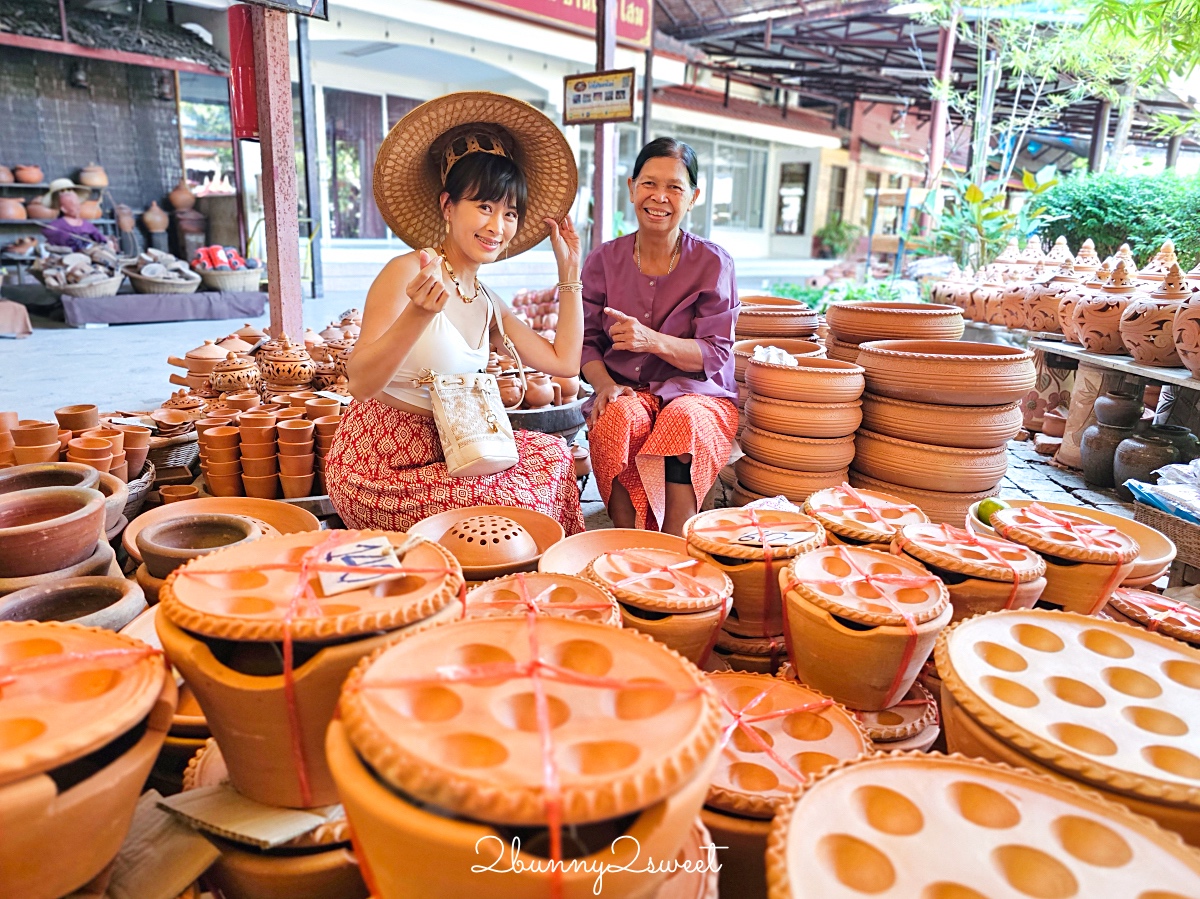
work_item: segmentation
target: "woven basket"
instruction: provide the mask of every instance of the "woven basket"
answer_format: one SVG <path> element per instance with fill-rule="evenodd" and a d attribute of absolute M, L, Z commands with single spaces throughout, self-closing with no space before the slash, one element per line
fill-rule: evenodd
<path fill-rule="evenodd" d="M 125 278 L 124 273 L 119 273 L 113 277 L 106 280 L 84 285 L 77 285 L 68 284 L 62 288 L 62 294 L 76 298 L 93 298 L 115 296 L 118 292 Z"/>
<path fill-rule="evenodd" d="M 168 438 L 151 438 L 151 446 L 147 455 L 148 460 L 153 463 L 156 468 L 162 468 L 176 466 L 189 466 L 199 455 L 198 434 L 193 431 L 188 433 Z"/>
<path fill-rule="evenodd" d="M 264 273 L 262 268 L 233 271 L 199 270 L 199 274 L 206 287 L 214 290 L 232 292 L 245 292 L 258 291 Z"/>
<path fill-rule="evenodd" d="M 1176 560 L 1192 567 L 1200 567 L 1200 526 L 1146 504 L 1135 501 L 1135 520 L 1147 525 L 1163 534 L 1175 543 L 1177 551 Z"/>
<path fill-rule="evenodd" d="M 139 514 L 155 478 L 156 471 L 153 463 L 147 460 L 144 464 L 138 477 L 129 481 L 127 485 L 128 491 L 128 499 L 123 514 L 127 520 L 131 520 Z"/>
<path fill-rule="evenodd" d="M 124 275 L 129 278 L 135 292 L 142 294 L 186 294 L 194 292 L 198 289 L 201 283 L 201 279 L 191 272 L 187 273 L 188 280 L 182 281 L 149 277 L 140 274 L 133 266 L 121 268 Z"/>

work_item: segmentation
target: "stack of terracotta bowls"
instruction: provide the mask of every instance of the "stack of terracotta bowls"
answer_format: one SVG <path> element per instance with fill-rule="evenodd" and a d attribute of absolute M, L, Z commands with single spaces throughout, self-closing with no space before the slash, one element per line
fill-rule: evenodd
<path fill-rule="evenodd" d="M 1194 730 L 1197 691 L 1200 687 L 1200 651 L 1179 640 L 1113 621 L 1063 612 L 1027 610 L 999 612 L 962 621 L 947 629 L 937 642 L 936 661 L 943 683 L 943 710 L 949 750 L 1038 772 L 1076 786 L 1084 786 L 1177 833 L 1194 846 L 1200 846 L 1200 789 L 1196 786 L 1200 763 Z M 1144 878 L 1131 885 L 1131 894 L 1150 885 Z M 1194 873 L 1185 892 L 1193 892 L 1198 879 Z M 1096 896 L 1112 892 L 1099 887 Z"/>
<path fill-rule="evenodd" d="M 247 496 L 265 499 L 277 499 L 280 493 L 276 415 L 274 410 L 256 412 L 252 409 L 242 413 L 238 420 L 243 485 Z M 302 443 L 297 450 L 305 449 Z"/>
<path fill-rule="evenodd" d="M 654 898 L 667 875 L 665 866 L 644 867 L 633 858 L 674 859 L 692 833 L 720 758 L 720 700 L 701 672 L 664 646 L 628 630 L 544 615 L 460 621 L 402 638 L 357 666 L 343 688 L 338 717 L 329 727 L 325 751 L 361 857 L 379 899 L 430 899 L 468 895 L 479 889 L 478 846 L 493 846 L 507 873 L 487 881 L 486 895 L 502 899 L 554 894 L 573 897 L 591 895 L 598 865 L 604 866 L 604 891 L 629 899 Z M 511 836 L 520 835 L 520 862 L 510 867 Z"/>
<path fill-rule="evenodd" d="M 820 358 L 825 356 L 825 348 L 812 340 L 781 338 L 757 338 L 737 339 L 732 347 L 735 364 L 735 379 L 738 385 L 739 437 L 746 424 L 744 406 L 751 393 L 746 381 L 747 369 L 756 347 L 777 347 L 795 358 Z"/>
<path fill-rule="evenodd" d="M 0 820 L 5 836 L 0 842 L 0 878 L 5 895 L 27 899 L 57 899 L 87 885 L 110 865 L 127 834 L 141 790 L 170 723 L 177 696 L 174 679 L 152 647 L 110 631 L 57 622 L 0 622 L 0 657 L 6 678 L 0 708 L 3 738 L 0 744 Z"/>
<path fill-rule="evenodd" d="M 201 464 L 208 490 L 214 496 L 241 496 L 245 494 L 242 480 L 241 437 L 238 427 L 227 425 L 216 425 L 204 429 L 198 435 Z M 272 443 L 270 458 L 274 458 L 274 448 Z"/>
<path fill-rule="evenodd" d="M 854 431 L 861 421 L 861 395 L 864 384 L 863 370 L 855 364 L 829 359 L 794 357 L 795 367 L 751 359 L 745 371 L 750 394 L 745 407 L 747 423 L 740 440 L 744 456 L 736 462 L 738 486 L 736 499 L 741 504 L 764 496 L 781 494 L 800 504 L 813 492 L 845 481 L 855 450 Z"/>
<path fill-rule="evenodd" d="M 129 471 L 125 443 L 126 431 L 121 429 L 103 425 L 84 432 L 83 438 L 99 438 L 108 442 L 112 453 L 108 471 L 123 482 L 127 482 L 129 478 Z M 68 444 L 68 455 L 70 451 L 70 444 Z"/>
<path fill-rule="evenodd" d="M 910 690 L 938 635 L 954 613 L 944 583 L 911 557 L 886 555 L 864 547 L 831 546 L 796 557 L 779 575 L 788 617 L 789 648 L 796 674 L 802 682 L 857 710 L 879 710 L 893 707 Z"/>
<path fill-rule="evenodd" d="M 920 506 L 934 522 L 960 524 L 971 503 L 996 494 L 1007 469 L 1006 445 L 1023 424 L 1019 402 L 1034 386 L 1036 377 L 1032 353 L 1003 345 L 963 342 L 898 340 L 869 342 L 860 348 L 859 362 L 864 367 L 867 386 L 863 401 L 863 426 L 856 436 L 856 454 L 852 465 L 851 484 L 901 496 Z"/>
<path fill-rule="evenodd" d="M 0 436 L 0 452 L 3 452 L 3 444 L 7 443 L 14 464 L 20 465 L 59 461 L 62 454 L 62 444 L 60 440 L 60 428 L 56 423 L 25 419 L 6 431 L 7 438 Z"/>
<path fill-rule="evenodd" d="M 733 582 L 715 566 L 686 554 L 667 549 L 629 548 L 601 553 L 587 565 L 584 576 L 612 593 L 620 604 L 623 627 L 639 631 L 661 642 L 697 665 L 704 665 L 716 642 L 718 631 L 732 604 Z"/>
<path fill-rule="evenodd" d="M 899 497 L 866 489 L 859 490 L 845 484 L 813 493 L 804 505 L 804 512 L 823 525 L 829 545 L 862 546 L 889 552 L 891 543 L 904 525 L 928 523 L 928 518 L 919 507 Z"/>
<path fill-rule="evenodd" d="M 725 745 L 709 789 L 702 818 L 715 843 L 720 864 L 720 895 L 731 897 L 767 896 L 765 861 L 767 841 L 774 815 L 798 786 L 808 782 L 811 777 L 841 762 L 859 760 L 872 747 L 852 712 L 818 692 L 795 682 L 754 674 L 729 672 L 709 674 L 708 679 L 722 700 Z"/>
<path fill-rule="evenodd" d="M 811 338 L 818 330 L 819 315 L 800 300 L 782 297 L 753 295 L 740 297 L 740 308 L 735 327 L 735 335 L 738 340 L 764 337 L 777 338 Z"/>
<path fill-rule="evenodd" d="M 302 418 L 294 418 L 278 422 L 277 428 L 279 456 L 278 461 L 279 480 L 285 498 L 297 498 L 312 495 L 314 479 L 314 421 Z"/>
<path fill-rule="evenodd" d="M 826 318 L 831 334 L 829 357 L 857 363 L 857 349 L 863 342 L 881 340 L 959 340 L 964 332 L 963 310 L 956 306 L 916 303 L 884 302 L 842 302 L 831 304 L 826 313 Z"/>
<path fill-rule="evenodd" d="M 1173 834 L 1095 794 L 1055 780 L 976 759 L 908 753 L 883 755 L 829 769 L 789 797 L 775 815 L 767 852 L 768 888 L 771 899 L 856 899 L 868 895 L 938 899 L 974 899 L 978 897 L 1136 897 L 1154 899 L 1192 895 L 1200 875 L 1200 856 Z"/>
<path fill-rule="evenodd" d="M 825 545 L 825 532 L 821 525 L 802 513 L 762 509 L 718 509 L 697 514 L 684 525 L 688 553 L 725 573 L 733 583 L 733 604 L 718 633 L 714 652 L 734 670 L 773 674 L 786 657 L 784 634 L 782 599 L 778 591 L 778 572 L 790 559 Z"/>

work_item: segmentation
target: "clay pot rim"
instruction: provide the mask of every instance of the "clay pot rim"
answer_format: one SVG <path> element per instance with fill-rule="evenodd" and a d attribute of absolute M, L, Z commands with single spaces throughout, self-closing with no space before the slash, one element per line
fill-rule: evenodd
<path fill-rule="evenodd" d="M 1160 618 L 1152 611 L 1145 608 L 1138 600 L 1141 595 L 1161 603 L 1165 598 L 1162 594 L 1152 593 L 1144 590 L 1120 586 L 1114 590 L 1109 600 L 1120 612 L 1144 625 L 1151 625 L 1158 631 L 1195 646 L 1200 642 L 1200 627 L 1176 624 L 1168 618 Z"/>
<path fill-rule="evenodd" d="M 55 418 L 61 414 L 68 417 L 74 417 L 88 415 L 92 412 L 96 413 L 98 418 L 98 406 L 95 404 L 75 404 L 62 407 L 54 411 Z"/>
<path fill-rule="evenodd" d="M 760 561 L 766 557 L 762 547 L 745 544 L 733 543 L 705 533 L 697 533 L 696 528 L 709 520 L 722 515 L 736 519 L 750 511 L 738 508 L 726 509 L 716 509 L 699 512 L 684 524 L 684 538 L 687 542 L 689 550 L 695 549 L 713 556 Z M 809 551 L 825 544 L 826 537 L 823 525 L 813 517 L 801 512 L 770 510 L 772 515 L 781 516 L 773 524 L 790 520 L 793 525 L 811 524 L 814 529 L 809 540 L 787 546 L 773 546 L 773 559 L 789 558 Z"/>
<path fill-rule="evenodd" d="M 921 411 L 932 408 L 943 414 L 961 413 L 972 416 L 985 416 L 1009 414 L 1021 406 L 1021 401 L 1015 401 L 1008 403 L 996 405 L 960 406 L 903 400 L 872 393 L 864 392 L 863 397 L 864 403 L 877 403 L 883 405 L 889 405 Z"/>
<path fill-rule="evenodd" d="M 35 600 L 57 594 L 68 594 L 109 587 L 106 592 L 115 598 L 114 602 L 86 611 L 72 619 L 46 619 L 91 626 L 81 621 L 117 604 L 128 601 L 136 603 L 140 599 L 143 612 L 146 606 L 143 591 L 135 582 L 124 577 L 106 576 L 80 576 L 51 581 L 18 590 L 0 598 L 0 609 L 8 611 L 15 602 Z M 5 620 L 31 621 L 40 620 L 25 617 Z M 136 595 L 137 600 L 129 599 Z"/>
<path fill-rule="evenodd" d="M 750 306 L 773 306 L 782 307 L 789 311 L 801 311 L 810 312 L 815 315 L 819 314 L 800 299 L 769 295 L 755 294 L 757 295 L 743 296 L 739 297 L 739 302 L 743 307 Z"/>
<path fill-rule="evenodd" d="M 888 436 L 861 428 L 855 433 L 859 436 L 877 440 L 883 443 L 909 450 L 916 453 L 927 452 L 948 456 L 982 459 L 989 456 L 1006 455 L 1006 445 L 994 448 L 961 448 L 921 443 Z"/>
<path fill-rule="evenodd" d="M 245 517 L 223 513 L 198 513 L 167 518 L 149 525 L 138 532 L 136 539 L 143 562 L 154 577 L 153 567 L 161 570 L 167 566 L 158 566 L 159 562 L 173 562 L 172 570 L 184 562 L 204 553 L 205 547 L 177 547 L 157 541 L 164 534 L 207 526 L 223 526 L 244 536 L 227 546 L 233 546 L 256 538 L 262 534 L 257 525 Z M 223 547 L 206 550 L 210 552 Z"/>
<path fill-rule="evenodd" d="M 1023 562 L 1012 562 L 1012 568 L 989 558 L 985 560 L 968 560 L 947 551 L 939 545 L 925 542 L 926 533 L 922 533 L 922 529 L 933 528 L 937 537 L 944 537 L 944 532 L 938 524 L 904 524 L 893 539 L 893 548 L 897 547 L 924 565 L 955 572 L 986 580 L 1012 583 L 1015 575 L 1017 583 L 1028 583 L 1042 577 L 1046 570 L 1046 560 L 1033 550 L 1020 544 L 1013 544 L 1024 558 Z M 960 539 L 955 544 L 966 547 L 971 545 L 970 539 Z"/>
<path fill-rule="evenodd" d="M 838 301 L 830 304 L 829 309 L 835 309 L 839 311 L 863 311 L 885 313 L 892 312 L 922 314 L 926 317 L 949 316 L 961 316 L 962 310 L 960 306 L 946 304 L 870 301 L 857 302 L 853 301 Z"/>
<path fill-rule="evenodd" d="M 825 349 L 813 341 L 800 338 L 789 337 L 785 338 L 753 337 L 734 341 L 730 348 L 735 356 L 741 356 L 752 358 L 753 349 L 758 346 L 773 345 L 788 352 L 792 356 L 801 358 L 818 357 L 825 353 Z M 801 344 L 806 346 L 796 346 Z"/>
<path fill-rule="evenodd" d="M 93 467 L 78 463 L 53 461 L 19 465 L 0 471 L 0 496 L 22 490 L 35 489 L 41 486 L 64 486 L 84 488 L 94 488 L 99 479 L 99 472 Z M 4 485 L 14 481 L 18 482 L 29 477 L 37 477 L 39 474 L 48 477 L 75 475 L 81 480 L 75 484 L 48 484 L 14 488 L 10 490 L 5 489 Z"/>
<path fill-rule="evenodd" d="M 789 443 L 819 447 L 843 446 L 854 443 L 855 437 L 853 433 L 842 437 L 820 438 L 794 436 L 776 433 L 765 429 L 756 427 L 747 423 L 745 429 L 767 437 Z"/>
<path fill-rule="evenodd" d="M 798 365 L 791 366 L 783 364 L 758 360 L 750 356 L 747 366 L 760 366 L 768 369 L 788 372 L 860 376 L 865 375 L 865 369 L 856 364 L 826 357 L 794 355 L 788 354 L 798 361 Z"/>
<path fill-rule="evenodd" d="M 611 592 L 620 603 L 649 611 L 687 614 L 704 612 L 721 607 L 733 593 L 734 585 L 728 575 L 712 564 L 687 552 L 679 552 L 663 548 L 629 547 L 603 552 L 590 562 L 584 572 L 584 577 Z M 677 559 L 672 564 L 679 564 L 688 561 L 692 563 L 689 574 L 695 576 L 698 570 L 707 572 L 708 579 L 718 582 L 720 587 L 714 587 L 712 595 L 697 597 L 689 595 L 673 599 L 664 597 L 657 591 L 642 591 L 631 586 L 623 587 L 610 583 L 595 570 L 596 563 L 613 552 L 630 552 L 654 554 L 666 554 Z"/>
<path fill-rule="evenodd" d="M 1020 362 L 1033 360 L 1033 352 L 1003 345 L 963 341 L 913 340 L 874 340 L 857 345 L 860 351 L 901 359 L 918 359 L 934 361 L 946 360 L 969 363 Z M 960 352 L 936 352 L 929 350 L 940 345 L 952 346 Z"/>
<path fill-rule="evenodd" d="M 651 540 L 657 545 L 686 552 L 687 544 L 683 538 L 657 532 L 648 532 L 635 529 L 605 528 L 591 531 L 586 531 L 564 538 L 548 548 L 539 561 L 537 570 L 541 573 L 566 574 L 580 576 L 592 559 L 606 551 L 608 546 L 616 547 L 633 545 L 633 542 Z M 600 550 L 590 557 L 579 567 L 569 571 L 549 566 L 563 563 L 556 561 L 587 541 L 597 541 L 606 544 L 606 548 Z"/>
<path fill-rule="evenodd" d="M 1055 514 L 1082 520 L 1083 525 L 1100 524 L 1109 527 L 1123 537 L 1128 545 L 1122 548 L 1101 549 L 1063 543 L 1049 538 L 1038 530 L 1026 528 L 1016 523 L 1009 523 L 1004 520 L 1020 513 L 1029 506 L 1025 505 L 998 510 L 993 513 L 991 526 L 998 536 L 1013 542 L 1018 542 L 1048 556 L 1080 562 L 1103 564 L 1123 564 L 1136 561 L 1140 554 L 1140 546 L 1135 539 L 1114 525 L 1108 525 L 1079 512 L 1055 510 Z M 1005 528 L 1003 532 L 995 525 L 997 521 Z"/>

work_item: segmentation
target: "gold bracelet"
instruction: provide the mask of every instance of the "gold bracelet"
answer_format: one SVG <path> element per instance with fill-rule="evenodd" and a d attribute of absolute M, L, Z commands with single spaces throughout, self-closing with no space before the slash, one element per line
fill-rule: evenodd
<path fill-rule="evenodd" d="M 557 290 L 562 291 L 577 291 L 582 292 L 582 281 L 566 281 L 557 283 Z"/>

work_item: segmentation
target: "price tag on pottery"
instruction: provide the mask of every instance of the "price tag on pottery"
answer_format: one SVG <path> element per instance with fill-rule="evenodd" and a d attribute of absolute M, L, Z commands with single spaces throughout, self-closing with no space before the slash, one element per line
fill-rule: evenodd
<path fill-rule="evenodd" d="M 619 122 L 632 120 L 635 91 L 635 69 L 628 69 L 564 77 L 564 124 Z"/>

